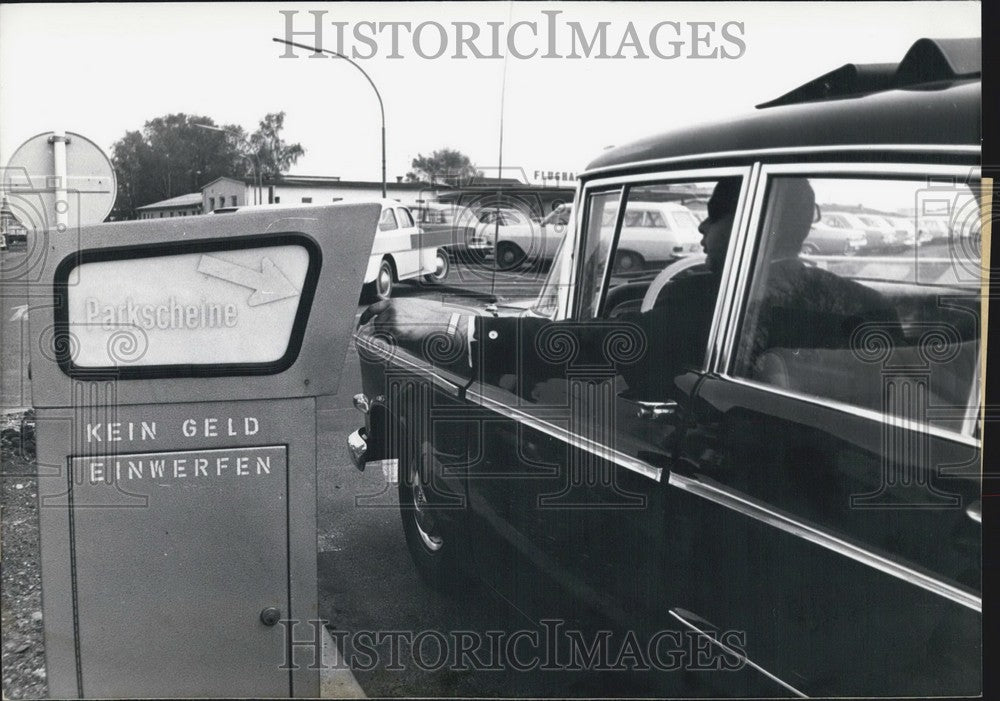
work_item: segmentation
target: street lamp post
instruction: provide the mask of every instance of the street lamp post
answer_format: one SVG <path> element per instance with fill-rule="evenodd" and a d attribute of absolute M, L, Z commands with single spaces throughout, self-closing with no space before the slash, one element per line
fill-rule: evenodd
<path fill-rule="evenodd" d="M 344 60 L 351 64 L 362 73 L 374 91 L 379 104 L 381 120 L 381 180 L 382 198 L 386 198 L 386 135 L 384 106 L 382 98 L 374 82 L 365 70 L 357 63 L 343 54 L 330 50 L 299 43 L 274 37 L 272 41 L 316 52 L 325 53 Z"/>
<path fill-rule="evenodd" d="M 263 204 L 258 200 L 262 200 L 262 177 L 259 159 L 259 154 L 253 153 L 253 158 L 245 154 L 240 154 L 243 159 L 249 161 L 254 170 L 254 204 Z M 201 128 L 226 134 L 235 135 L 232 131 L 220 127 L 197 123 L 196 122 L 195 127 Z"/>

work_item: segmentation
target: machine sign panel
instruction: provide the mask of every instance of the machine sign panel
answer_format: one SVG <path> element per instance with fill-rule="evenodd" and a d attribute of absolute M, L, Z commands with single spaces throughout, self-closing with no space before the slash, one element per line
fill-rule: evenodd
<path fill-rule="evenodd" d="M 213 481 L 227 481 L 267 477 L 273 474 L 280 478 L 284 476 L 285 447 L 254 447 L 160 453 L 140 453 L 72 458 L 72 470 L 76 483 L 129 485 L 147 482 L 162 486 L 172 486 L 172 484 Z"/>
<path fill-rule="evenodd" d="M 310 261 L 310 252 L 302 245 L 280 245 L 272 246 L 85 262 L 73 268 L 67 279 L 67 328 L 73 363 L 80 368 L 132 367 L 276 362 L 285 355 L 291 337 Z"/>

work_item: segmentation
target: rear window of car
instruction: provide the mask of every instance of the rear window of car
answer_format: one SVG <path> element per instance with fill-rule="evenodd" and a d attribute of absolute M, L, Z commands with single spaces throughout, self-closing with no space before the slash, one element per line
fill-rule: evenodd
<path fill-rule="evenodd" d="M 927 187 L 931 179 L 780 176 L 773 179 L 763 221 L 761 238 L 733 369 L 735 375 L 824 400 L 830 400 L 963 433 L 973 431 L 979 396 L 980 308 L 981 275 L 979 181 L 970 181 L 947 187 Z M 874 209 L 906 212 L 920 228 L 925 203 L 947 201 L 951 239 L 924 245 L 912 238 L 888 250 L 860 251 L 808 259 L 798 255 L 808 244 L 813 203 L 821 208 L 852 201 Z M 871 214 L 860 217 L 875 224 L 878 219 Z"/>
<path fill-rule="evenodd" d="M 681 212 L 676 212 L 672 214 L 672 219 L 679 228 L 686 229 L 697 228 L 699 224 L 699 220 L 689 211 L 685 211 Z"/>

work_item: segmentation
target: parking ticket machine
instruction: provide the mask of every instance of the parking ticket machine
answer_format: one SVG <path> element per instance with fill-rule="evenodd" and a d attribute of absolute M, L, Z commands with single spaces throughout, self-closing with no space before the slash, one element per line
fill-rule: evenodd
<path fill-rule="evenodd" d="M 29 311 L 33 403 L 36 408 L 43 606 L 49 692 L 52 697 L 317 696 L 320 675 L 311 650 L 292 642 L 315 635 L 308 621 L 317 619 L 316 550 L 316 396 L 336 393 L 380 205 L 351 204 L 97 225 L 72 236 L 52 236 L 45 260 L 45 303 L 36 302 Z"/>

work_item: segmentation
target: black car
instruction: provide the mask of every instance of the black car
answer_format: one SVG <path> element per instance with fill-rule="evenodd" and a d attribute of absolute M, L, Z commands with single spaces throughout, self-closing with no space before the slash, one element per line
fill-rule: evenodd
<path fill-rule="evenodd" d="M 415 565 L 428 581 L 446 588 L 471 569 L 518 607 L 551 580 L 569 604 L 647 642 L 666 630 L 695 635 L 718 660 L 711 689 L 731 695 L 975 695 L 981 693 L 981 265 L 978 246 L 964 239 L 944 255 L 913 247 L 896 255 L 802 255 L 802 245 L 826 202 L 902 212 L 926 200 L 955 219 L 980 216 L 980 40 L 919 40 L 898 65 L 845 66 L 764 105 L 744 119 L 656 136 L 605 152 L 581 175 L 575 218 L 536 303 L 530 309 L 465 309 L 409 299 L 373 306 L 362 315 L 356 338 L 362 364 L 365 426 L 348 439 L 357 466 L 377 459 L 397 474 L 403 528 Z M 618 276 L 609 263 L 626 243 L 622 217 L 630 203 L 663 201 L 690 190 L 713 192 L 706 211 L 706 258 L 689 256 L 643 278 Z M 681 655 L 682 663 L 650 678 L 699 677 L 697 661 Z"/>

